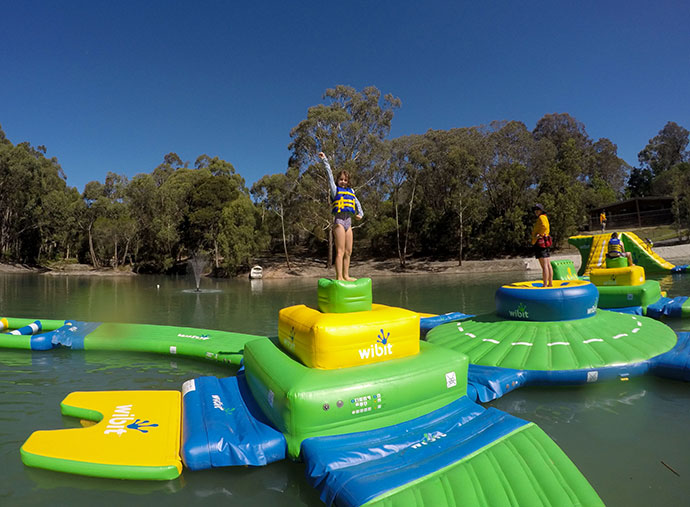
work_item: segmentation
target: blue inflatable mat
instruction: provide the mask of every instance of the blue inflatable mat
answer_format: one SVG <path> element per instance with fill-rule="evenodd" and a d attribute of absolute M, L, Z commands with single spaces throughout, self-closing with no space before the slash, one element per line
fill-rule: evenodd
<path fill-rule="evenodd" d="M 356 506 L 361 505 L 391 490 L 415 481 L 455 463 L 524 426 L 527 422 L 492 408 L 487 410 L 464 397 L 438 410 L 407 422 L 375 430 L 335 436 L 310 438 L 302 443 L 302 457 L 306 464 L 308 481 L 320 491 L 320 499 L 329 505 Z"/>
<path fill-rule="evenodd" d="M 448 322 L 452 322 L 460 320 L 474 316 L 475 315 L 466 314 L 459 312 L 449 312 L 449 313 L 428 317 L 424 317 L 420 318 L 420 330 L 425 333 L 437 326 Z"/>
<path fill-rule="evenodd" d="M 101 325 L 99 322 L 65 321 L 65 325 L 55 330 L 46 333 L 34 335 L 30 342 L 32 350 L 50 350 L 57 347 L 66 347 L 75 350 L 83 350 L 85 337 Z"/>
<path fill-rule="evenodd" d="M 182 460 L 190 470 L 199 470 L 215 467 L 245 465 L 260 466 L 286 458 L 287 445 L 284 436 L 267 422 L 250 394 L 242 370 L 237 376 L 220 379 L 213 377 L 202 377 L 188 381 L 183 385 Z"/>
<path fill-rule="evenodd" d="M 644 315 L 642 306 L 630 306 L 632 307 L 612 308 L 602 308 L 602 309 L 619 313 L 634 315 L 640 315 L 640 316 Z"/>
<path fill-rule="evenodd" d="M 481 402 L 488 402 L 498 398 L 522 386 L 535 385 L 570 385 L 583 384 L 642 375 L 648 372 L 651 366 L 651 360 L 639 361 L 641 362 L 586 369 L 568 370 L 521 370 L 470 364 L 468 370 L 468 396 L 471 392 L 476 395 L 475 399 Z"/>
<path fill-rule="evenodd" d="M 690 381 L 690 332 L 680 332 L 678 335 L 678 341 L 674 348 L 667 352 L 655 357 L 650 360 L 652 373 L 664 377 L 677 379 L 686 381 Z"/>

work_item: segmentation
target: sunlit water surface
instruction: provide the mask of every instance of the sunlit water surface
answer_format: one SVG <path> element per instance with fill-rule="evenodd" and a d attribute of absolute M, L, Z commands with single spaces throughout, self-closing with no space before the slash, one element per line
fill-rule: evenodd
<path fill-rule="evenodd" d="M 179 389 L 185 380 L 204 375 L 225 376 L 235 374 L 232 368 L 196 360 L 132 353 L 71 351 L 62 349 L 48 352 L 0 350 L 0 457 L 4 474 L 0 486 L 0 505 L 185 505 L 321 505 L 317 494 L 305 481 L 303 464 L 285 461 L 260 468 L 230 468 L 193 472 L 185 470 L 179 479 L 167 482 L 110 480 L 80 477 L 24 467 L 18 450 L 32 431 L 79 426 L 79 421 L 60 415 L 59 402 L 70 392 L 80 390 L 151 389 Z M 690 498 L 690 384 L 646 376 L 629 380 L 566 388 L 523 388 L 489 404 L 539 425 L 558 443 L 593 485 L 607 505 L 686 505 Z M 195 286 L 193 277 L 163 277 L 145 276 L 122 278 L 60 277 L 0 274 L 0 313 L 7 316 L 162 324 L 227 330 L 262 335 L 276 335 L 278 309 L 295 304 L 317 305 L 315 279 L 265 280 L 201 280 L 202 293 L 190 292 Z M 494 293 L 501 284 L 537 277 L 537 273 L 514 272 L 474 275 L 389 277 L 374 279 L 374 302 L 434 313 L 457 311 L 480 313 L 492 310 Z M 659 278 L 669 296 L 690 295 L 690 275 Z M 690 322 L 668 322 L 676 330 L 690 329 Z"/>

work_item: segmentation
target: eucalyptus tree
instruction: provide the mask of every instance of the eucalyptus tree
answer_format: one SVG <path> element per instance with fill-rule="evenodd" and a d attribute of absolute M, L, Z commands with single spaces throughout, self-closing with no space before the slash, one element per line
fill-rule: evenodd
<path fill-rule="evenodd" d="M 654 195 L 670 195 L 669 182 L 676 179 L 676 174 L 666 175 L 666 173 L 678 164 L 690 161 L 690 151 L 687 150 L 690 132 L 683 127 L 678 125 L 674 122 L 668 122 L 658 134 L 648 142 L 644 149 L 638 153 L 638 159 L 640 166 L 631 170 L 627 188 L 628 193 L 633 197 L 638 197 Z"/>
<path fill-rule="evenodd" d="M 495 122 L 480 129 L 485 137 L 478 143 L 477 156 L 481 171 L 481 178 L 486 217 L 480 233 L 482 248 L 493 256 L 513 254 L 525 248 L 531 201 L 534 198 L 538 172 L 542 170 L 543 158 L 539 152 L 539 144 L 522 122 L 513 121 L 509 122 Z"/>
<path fill-rule="evenodd" d="M 575 143 L 575 147 L 581 151 L 585 151 L 591 146 L 591 140 L 586 131 L 585 125 L 571 116 L 567 113 L 545 114 L 537 123 L 532 133 L 537 141 L 543 138 L 549 139 L 556 148 L 559 156 L 564 145 L 571 140 Z"/>
<path fill-rule="evenodd" d="M 388 94 L 382 98 L 379 90 L 372 86 L 364 88 L 360 93 L 350 86 L 339 85 L 334 88 L 327 89 L 323 97 L 326 103 L 310 107 L 307 112 L 307 117 L 290 131 L 292 140 L 288 147 L 292 153 L 289 165 L 298 168 L 300 176 L 298 190 L 300 196 L 297 226 L 310 234 L 317 234 L 319 229 L 328 232 L 328 265 L 332 262 L 332 221 L 330 213 L 327 178 L 315 154 L 322 151 L 327 155 L 334 170 L 347 170 L 366 212 L 367 184 L 374 179 L 377 164 L 382 164 L 383 142 L 390 132 L 394 110 L 401 106 L 400 99 Z"/>
<path fill-rule="evenodd" d="M 584 125 L 566 113 L 546 115 L 540 119 L 533 132 L 535 139 L 552 143 L 556 151 L 554 163 L 568 169 L 570 178 L 576 179 L 582 185 L 575 185 L 584 192 L 578 195 L 578 213 L 584 215 L 582 209 L 590 207 L 597 207 L 624 197 L 625 185 L 630 173 L 630 168 L 627 163 L 618 157 L 616 145 L 606 137 L 594 141 L 590 138 Z"/>
<path fill-rule="evenodd" d="M 388 237 L 393 232 L 400 267 L 405 269 L 411 237 L 412 216 L 417 188 L 418 175 L 422 167 L 420 146 L 422 137 L 415 135 L 393 139 L 387 142 L 388 153 L 376 180 L 376 192 L 379 196 L 380 206 L 380 211 L 377 215 L 377 230 L 370 233 L 372 242 L 376 243 L 376 237 L 381 237 L 383 242 L 392 242 Z"/>
<path fill-rule="evenodd" d="M 223 259 L 222 265 L 229 274 L 236 274 L 240 269 L 249 267 L 251 260 L 259 250 L 265 248 L 268 238 L 257 225 L 259 221 L 259 213 L 247 193 L 239 193 L 236 198 L 225 205 L 221 211 L 220 230 L 217 240 Z"/>
<path fill-rule="evenodd" d="M 625 195 L 625 186 L 628 179 L 631 168 L 625 161 L 618 157 L 617 150 L 617 146 L 607 138 L 601 138 L 593 143 L 593 147 L 594 155 L 589 176 L 590 186 L 594 192 L 593 199 L 589 204 L 594 207 L 602 206 L 610 202 L 614 202 Z"/>
<path fill-rule="evenodd" d="M 49 216 L 45 216 L 44 203 L 47 194 L 51 191 L 65 192 L 66 188 L 65 178 L 56 158 L 47 159 L 45 155 L 47 149 L 43 146 L 33 147 L 28 143 L 21 143 L 15 146 L 2 134 L 0 138 L 0 254 L 4 259 L 25 262 L 35 262 L 43 251 L 43 243 L 42 232 L 54 227 Z"/>
<path fill-rule="evenodd" d="M 292 232 L 294 225 L 291 211 L 296 209 L 298 176 L 298 168 L 293 166 L 288 168 L 287 173 L 278 173 L 271 175 L 265 175 L 252 185 L 251 192 L 254 199 L 264 212 L 269 212 L 277 217 L 279 221 L 279 234 L 282 239 L 283 251 L 288 269 L 291 270 L 290 258 L 288 248 L 288 237 Z M 274 235 L 275 230 L 269 225 L 269 231 Z"/>
<path fill-rule="evenodd" d="M 246 258 L 246 255 L 237 255 L 236 247 L 231 245 L 229 231 L 225 230 L 224 223 L 233 225 L 236 239 L 244 242 L 248 248 L 252 243 L 237 235 L 246 228 L 239 227 L 241 220 L 254 226 L 255 220 L 253 207 L 247 207 L 249 196 L 244 180 L 235 170 L 231 163 L 217 158 L 211 158 L 205 155 L 198 158 L 194 172 L 194 183 L 187 196 L 187 210 L 181 225 L 182 242 L 189 253 L 205 250 L 213 253 L 215 269 L 221 268 L 221 259 L 226 257 L 226 267 L 232 271 L 235 267 L 230 259 Z M 223 219 L 224 209 L 231 206 L 240 215 L 231 222 Z M 248 250 L 254 253 L 255 247 Z"/>
<path fill-rule="evenodd" d="M 38 225 L 42 239 L 39 257 L 53 260 L 62 257 L 67 260 L 73 255 L 78 255 L 81 235 L 79 228 L 79 221 L 85 208 L 85 204 L 78 190 L 72 186 L 64 189 L 56 189 L 48 191 L 43 197 Z"/>
<path fill-rule="evenodd" d="M 614 169 L 614 177 L 620 177 L 615 172 L 625 171 L 625 166 L 612 158 L 613 145 L 603 139 L 598 142 L 599 153 L 583 124 L 566 113 L 553 115 L 547 115 L 539 121 L 533 132 L 535 139 L 552 144 L 555 150 L 554 158 L 541 175 L 538 188 L 538 199 L 547 209 L 556 241 L 573 234 L 587 223 L 587 208 L 595 204 L 602 205 L 610 194 L 603 183 L 603 173 L 596 173 L 597 169 L 602 169 L 606 158 L 619 166 Z M 602 191 L 602 195 L 592 195 L 597 189 Z"/>
<path fill-rule="evenodd" d="M 135 234 L 135 222 L 125 201 L 128 178 L 108 171 L 104 183 L 94 181 L 87 183 L 84 190 L 83 198 L 87 205 L 86 220 L 86 230 L 88 237 L 89 251 L 92 263 L 96 267 L 109 264 L 115 268 L 124 262 L 128 252 L 129 246 Z M 121 262 L 121 246 L 124 250 Z"/>
<path fill-rule="evenodd" d="M 215 177 L 206 169 L 195 171 L 194 183 L 189 190 L 187 197 L 187 209 L 180 226 L 182 243 L 189 254 L 199 251 L 207 251 L 213 254 L 214 264 L 217 269 L 220 265 L 220 255 L 218 241 L 220 230 L 221 213 L 226 203 L 237 198 L 237 189 L 226 177 Z"/>
<path fill-rule="evenodd" d="M 690 141 L 690 131 L 672 121 L 669 121 L 658 133 L 654 138 L 650 139 L 648 143 L 643 150 L 639 152 L 638 159 L 643 168 L 649 168 L 655 178 L 677 164 L 683 162 L 690 161 L 690 153 L 687 149 Z"/>
<path fill-rule="evenodd" d="M 478 186 L 480 174 L 476 145 L 477 131 L 472 129 L 453 129 L 449 131 L 428 131 L 421 137 L 417 146 L 413 151 L 412 160 L 421 167 L 418 178 L 420 187 L 417 197 L 419 203 L 418 208 L 426 218 L 426 223 L 419 223 L 420 230 L 424 233 L 424 243 L 427 250 L 443 256 L 453 256 L 461 266 L 468 232 L 478 223 L 482 214 L 483 204 L 480 199 L 481 190 Z"/>

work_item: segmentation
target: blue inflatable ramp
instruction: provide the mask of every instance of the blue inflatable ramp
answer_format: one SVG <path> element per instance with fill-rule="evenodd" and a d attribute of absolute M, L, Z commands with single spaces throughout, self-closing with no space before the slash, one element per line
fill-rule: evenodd
<path fill-rule="evenodd" d="M 575 466 L 550 438 L 537 426 L 492 408 L 487 410 L 463 397 L 443 408 L 407 422 L 372 431 L 306 439 L 302 445 L 302 456 L 306 464 L 308 481 L 319 490 L 322 501 L 329 505 L 347 506 L 372 505 L 396 505 L 437 507 L 467 505 L 603 505 L 597 494 Z"/>
<path fill-rule="evenodd" d="M 647 306 L 647 316 L 653 317 L 658 319 L 662 317 L 680 318 L 690 316 L 690 302 L 688 296 L 681 296 L 673 298 L 662 297 L 656 302 Z"/>
<path fill-rule="evenodd" d="M 213 377 L 202 377 L 184 382 L 183 391 L 182 445 L 181 450 L 183 463 L 192 471 L 217 467 L 243 465 L 261 466 L 285 458 L 287 446 L 284 436 L 270 425 L 265 419 L 250 394 L 242 370 L 237 376 L 220 379 Z"/>
<path fill-rule="evenodd" d="M 678 341 L 674 348 L 667 352 L 651 359 L 651 372 L 659 376 L 681 380 L 690 381 L 690 332 L 680 332 L 678 335 Z"/>

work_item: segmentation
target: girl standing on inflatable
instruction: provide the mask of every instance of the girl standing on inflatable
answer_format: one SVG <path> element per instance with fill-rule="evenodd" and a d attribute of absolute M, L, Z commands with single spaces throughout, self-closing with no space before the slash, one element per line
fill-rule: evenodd
<path fill-rule="evenodd" d="M 329 180 L 332 212 L 334 216 L 334 231 L 336 251 L 335 266 L 337 280 L 355 281 L 356 279 L 349 276 L 349 268 L 353 243 L 352 218 L 353 214 L 358 220 L 364 216 L 361 205 L 350 186 L 349 173 L 343 170 L 338 173 L 336 185 L 328 159 L 322 151 L 317 154 L 324 164 Z"/>
<path fill-rule="evenodd" d="M 553 287 L 553 271 L 550 262 L 550 249 L 551 244 L 550 231 L 550 225 L 544 209 L 541 204 L 535 204 L 532 209 L 537 218 L 532 230 L 531 240 L 534 248 L 535 256 L 541 265 L 543 282 L 543 287 Z"/>

